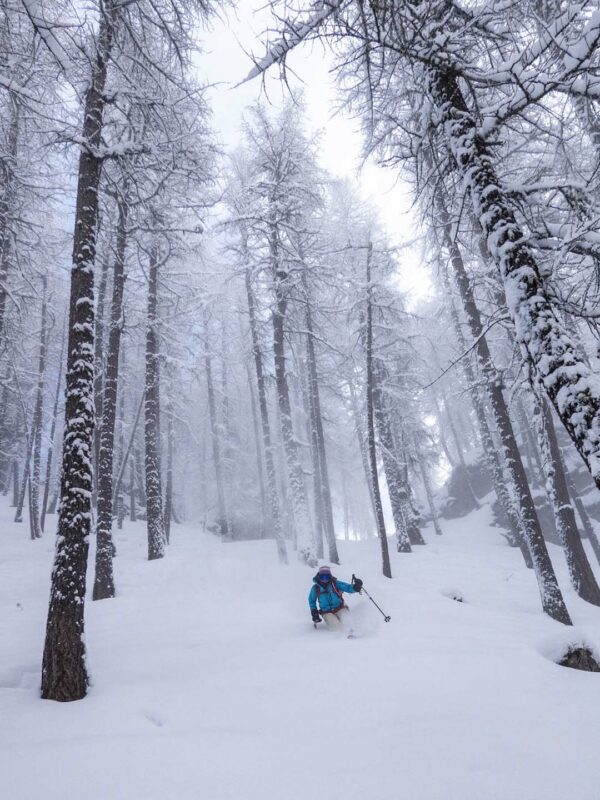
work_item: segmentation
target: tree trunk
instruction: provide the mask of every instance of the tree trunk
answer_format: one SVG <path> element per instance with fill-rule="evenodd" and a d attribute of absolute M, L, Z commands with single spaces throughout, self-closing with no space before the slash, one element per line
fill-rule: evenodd
<path fill-rule="evenodd" d="M 229 512 L 226 500 L 224 481 L 224 473 L 222 453 L 221 432 L 217 415 L 211 357 L 209 350 L 209 336 L 208 323 L 206 320 L 205 329 L 205 369 L 207 384 L 207 394 L 214 466 L 217 494 L 217 504 L 219 533 L 223 541 L 230 541 L 231 535 Z"/>
<path fill-rule="evenodd" d="M 298 360 L 298 370 L 300 377 L 301 392 L 306 426 L 306 435 L 310 445 L 310 460 L 312 467 L 313 487 L 314 523 L 316 554 L 318 559 L 324 559 L 324 546 L 325 530 L 321 470 L 320 461 L 318 455 L 318 447 L 314 406 L 311 400 L 306 361 L 301 356 Z"/>
<path fill-rule="evenodd" d="M 483 449 L 493 482 L 494 488 L 501 506 L 509 522 L 509 535 L 506 539 L 510 545 L 519 547 L 527 568 L 533 568 L 533 563 L 519 513 L 516 507 L 508 487 L 503 462 L 503 456 L 497 449 L 487 419 L 484 400 L 480 391 L 474 366 L 468 358 L 463 358 L 462 362 L 479 426 Z M 443 229 L 444 242 L 454 266 L 455 272 L 466 273 L 460 250 L 452 237 L 450 220 L 441 190 L 437 190 L 436 199 L 436 206 L 441 218 Z M 450 296 L 450 282 L 446 272 L 444 273 L 446 290 L 450 299 L 450 310 L 461 353 L 467 353 L 468 349 L 466 338 L 463 332 L 457 310 Z M 515 485 L 510 481 L 514 497 L 518 496 Z"/>
<path fill-rule="evenodd" d="M 565 468 L 565 476 L 568 485 L 569 495 L 574 503 L 581 521 L 583 529 L 591 545 L 599 564 L 600 564 L 600 544 L 592 523 L 584 504 L 580 497 L 571 477 L 569 470 Z M 563 458 L 563 464 L 565 463 Z"/>
<path fill-rule="evenodd" d="M 114 445 L 118 388 L 120 347 L 123 324 L 123 308 L 127 238 L 128 204 L 124 191 L 119 197 L 117 203 L 118 215 L 115 258 L 114 263 L 110 323 L 101 403 L 102 417 L 99 433 L 97 495 L 96 552 L 93 600 L 115 597 L 115 590 L 113 570 L 113 541 L 112 537 Z"/>
<path fill-rule="evenodd" d="M 34 412 L 33 416 L 31 433 L 33 450 L 33 460 L 32 473 L 30 479 L 30 523 L 31 539 L 41 538 L 39 497 L 41 474 L 41 454 L 43 419 L 43 409 L 47 346 L 47 278 L 45 274 L 42 280 L 43 286 L 43 292 L 41 316 L 40 345 L 38 363 L 38 379 Z"/>
<path fill-rule="evenodd" d="M 291 498 L 298 553 L 300 559 L 310 566 L 316 566 L 315 542 L 309 515 L 307 493 L 297 444 L 293 428 L 288 381 L 286 367 L 285 344 L 285 325 L 287 310 L 287 299 L 289 275 L 280 255 L 278 237 L 276 226 L 272 224 L 269 239 L 270 252 L 275 298 L 275 306 L 272 312 L 274 363 L 275 367 L 275 378 L 280 424 L 288 474 L 288 484 Z"/>
<path fill-rule="evenodd" d="M 390 578 L 392 577 L 386 531 L 378 477 L 374 422 L 374 386 L 373 353 L 372 308 L 371 264 L 372 254 L 372 243 L 369 242 L 367 251 L 366 268 L 366 334 L 365 338 L 366 364 L 366 380 L 367 434 L 370 474 L 375 505 L 377 529 L 381 547 L 382 563 L 382 571 L 384 576 Z"/>
<path fill-rule="evenodd" d="M 19 495 L 19 473 L 18 462 L 16 458 L 12 464 L 12 483 L 13 487 L 12 500 L 11 506 L 16 507 L 18 503 Z"/>
<path fill-rule="evenodd" d="M 314 443 L 318 468 L 319 489 L 325 536 L 328 548 L 328 559 L 331 563 L 340 564 L 336 540 L 329 475 L 324 433 L 315 347 L 313 322 L 311 301 L 305 266 L 303 266 L 302 277 L 306 307 L 306 317 L 307 335 L 306 340 L 308 375 L 308 389 L 312 423 L 311 429 L 314 433 Z"/>
<path fill-rule="evenodd" d="M 566 624 L 572 624 L 547 550 L 507 408 L 504 399 L 500 379 L 493 365 L 485 336 L 480 314 L 458 245 L 453 241 L 451 256 L 451 261 L 468 323 L 476 346 L 476 353 L 485 378 L 492 412 L 497 426 L 507 469 L 516 490 L 520 516 L 539 587 L 543 610 L 551 617 Z"/>
<path fill-rule="evenodd" d="M 133 460 L 136 466 L 135 470 L 137 493 L 142 504 L 146 506 L 146 497 L 144 488 L 143 473 L 141 466 L 141 461 L 138 448 L 134 448 L 134 443 L 137 429 L 141 415 L 142 410 L 145 405 L 145 392 L 143 392 L 137 410 L 130 434 L 127 446 L 124 451 L 119 468 L 117 478 L 114 483 L 112 498 L 113 507 L 117 505 L 117 498 L 120 491 L 127 465 L 133 449 L 134 453 Z"/>
<path fill-rule="evenodd" d="M 54 447 L 54 442 L 58 417 L 58 411 L 62 378 L 62 367 L 64 356 L 66 333 L 66 329 L 63 334 L 58 365 L 58 369 L 51 424 L 48 442 L 48 448 L 45 474 L 44 489 L 41 512 L 40 525 L 42 531 L 44 531 L 46 514 L 51 513 L 48 506 L 52 471 Z"/>
<path fill-rule="evenodd" d="M 419 469 L 421 474 L 423 486 L 430 511 L 434 528 L 436 535 L 442 535 L 442 530 L 439 523 L 439 517 L 434 502 L 430 479 L 429 475 L 428 466 L 423 455 L 417 447 L 417 450 Z"/>
<path fill-rule="evenodd" d="M 95 323 L 94 368 L 94 401 L 96 425 L 94 440 L 94 494 L 93 501 L 95 506 L 97 501 L 98 481 L 100 470 L 100 447 L 101 429 L 103 418 L 103 401 L 104 397 L 103 382 L 105 373 L 104 330 L 104 322 L 110 247 L 103 260 L 100 276 Z"/>
<path fill-rule="evenodd" d="M 475 509 L 479 509 L 480 505 L 478 500 L 472 487 L 469 471 L 466 464 L 462 448 L 450 410 L 448 401 L 444 391 L 442 390 L 443 409 L 454 441 L 459 465 L 463 472 L 466 486 L 472 502 Z M 436 409 L 440 423 L 440 428 L 442 425 L 442 412 L 437 397 L 434 396 Z"/>
<path fill-rule="evenodd" d="M 515 215 L 493 167 L 494 160 L 488 144 L 479 133 L 475 118 L 469 111 L 455 75 L 448 71 L 428 69 L 428 89 L 447 145 L 468 188 L 475 215 L 483 229 L 489 251 L 497 266 L 502 280 L 517 338 L 538 380 L 543 386 L 558 415 L 591 473 L 596 484 L 600 489 L 600 395 L 593 375 L 556 312 L 547 294 L 536 258 L 516 220 Z"/>
<path fill-rule="evenodd" d="M 169 397 L 167 409 L 167 460 L 164 516 L 165 514 L 165 532 L 167 545 L 170 544 L 170 537 L 173 503 L 173 467 L 174 445 L 174 436 L 173 413 L 172 402 Z"/>
<path fill-rule="evenodd" d="M 556 526 L 564 551 L 572 586 L 581 598 L 593 604 L 600 605 L 600 590 L 584 549 L 577 527 L 574 510 L 571 504 L 557 438 L 548 404 L 532 383 L 536 406 L 534 413 L 536 419 L 543 456 L 543 464 L 546 477 L 546 491 L 553 508 Z"/>
<path fill-rule="evenodd" d="M 249 321 L 255 369 L 258 401 L 261 422 L 264 451 L 267 485 L 271 516 L 279 561 L 284 564 L 288 564 L 287 549 L 283 534 L 279 499 L 268 412 L 266 389 L 256 315 L 255 300 L 251 280 L 250 268 L 246 266 L 245 275 L 245 283 L 249 315 Z"/>
<path fill-rule="evenodd" d="M 377 514 L 371 475 L 370 459 L 366 439 L 366 434 L 363 434 L 362 419 L 363 415 L 361 411 L 352 378 L 348 378 L 347 383 L 350 396 L 352 411 L 354 419 L 356 436 L 359 448 L 365 481 L 368 490 L 373 519 L 376 523 Z"/>
<path fill-rule="evenodd" d="M 3 345 L 5 341 L 4 336 L 6 317 L 6 306 L 8 295 L 7 283 L 11 265 L 13 243 L 12 218 L 15 213 L 14 205 L 15 197 L 15 170 L 18 152 L 19 124 L 19 103 L 14 94 L 9 93 L 10 117 L 6 155 L 0 161 L 0 276 L 0 344 Z"/>
<path fill-rule="evenodd" d="M 14 520 L 17 524 L 23 522 L 23 511 L 27 489 L 30 477 L 31 462 L 33 447 L 33 440 L 31 428 L 26 435 L 26 451 L 21 480 L 18 489 L 15 515 Z"/>
<path fill-rule="evenodd" d="M 135 476 L 135 464 L 132 458 L 130 461 L 130 518 L 131 522 L 135 522 L 137 520 L 136 507 L 136 499 Z"/>
<path fill-rule="evenodd" d="M 66 380 L 65 425 L 63 444 L 59 522 L 42 667 L 42 698 L 63 701 L 81 699 L 87 692 L 88 679 L 85 661 L 84 626 L 84 610 L 89 533 L 91 520 L 92 462 L 94 421 L 93 398 L 94 311 L 93 284 L 99 187 L 102 160 L 95 155 L 101 143 L 107 69 L 117 22 L 118 7 L 113 0 L 107 0 L 100 18 L 90 84 L 86 93 L 83 132 L 84 146 L 80 152 L 71 284 Z"/>
<path fill-rule="evenodd" d="M 377 360 L 371 367 L 373 389 L 372 393 L 374 417 L 378 436 L 390 502 L 396 531 L 397 551 L 407 553 L 412 551 L 405 513 L 405 507 L 407 500 L 407 490 L 403 480 L 402 470 L 395 456 L 394 441 L 387 410 L 384 406 L 383 385 L 386 374 L 385 369 Z"/>
<path fill-rule="evenodd" d="M 145 463 L 147 510 L 148 560 L 154 560 L 164 557 L 165 545 L 165 531 L 162 496 L 160 460 L 160 446 L 159 423 L 160 418 L 159 379 L 159 344 L 157 328 L 158 286 L 159 253 L 157 247 L 153 246 L 150 253 L 148 277 L 148 301 L 146 347 L 145 412 Z"/>

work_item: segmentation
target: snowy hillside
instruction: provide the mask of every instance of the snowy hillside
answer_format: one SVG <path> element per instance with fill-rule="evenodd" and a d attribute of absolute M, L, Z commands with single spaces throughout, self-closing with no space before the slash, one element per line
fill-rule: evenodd
<path fill-rule="evenodd" d="M 343 565 L 334 571 L 343 580 L 355 572 L 393 620 L 386 626 L 365 596 L 348 598 L 360 635 L 356 640 L 340 639 L 322 628 L 312 629 L 306 598 L 313 572 L 298 564 L 279 568 L 272 541 L 223 544 L 192 526 L 176 526 L 166 559 L 147 563 L 144 523 L 130 524 L 116 534 L 118 598 L 87 605 L 87 645 L 93 686 L 83 702 L 62 704 L 39 700 L 40 667 L 53 544 L 52 535 L 31 543 L 26 528 L 12 523 L 5 508 L 0 549 L 0 797 L 10 800 L 235 800 L 325 797 L 422 800 L 596 800 L 600 795 L 598 775 L 600 675 L 560 668 L 548 656 L 581 634 L 590 643 L 600 642 L 600 611 L 578 599 L 568 587 L 561 551 L 551 549 L 577 628 L 567 629 L 542 614 L 534 574 L 523 569 L 518 556 L 487 523 L 489 508 L 445 525 L 443 538 L 424 531 L 429 544 L 408 555 L 393 554 L 394 580 L 380 578 L 378 542 L 342 543 Z"/>

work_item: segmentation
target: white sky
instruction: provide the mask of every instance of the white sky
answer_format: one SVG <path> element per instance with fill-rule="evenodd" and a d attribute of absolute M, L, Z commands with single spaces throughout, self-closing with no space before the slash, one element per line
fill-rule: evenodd
<path fill-rule="evenodd" d="M 329 72 L 331 64 L 329 55 L 319 43 L 302 46 L 290 56 L 288 64 L 298 77 L 289 76 L 293 90 L 303 88 L 307 107 L 309 128 L 321 131 L 321 165 L 334 175 L 352 177 L 357 180 L 363 193 L 379 211 L 380 217 L 393 243 L 399 244 L 415 235 L 416 226 L 410 208 L 411 198 L 406 186 L 399 182 L 394 171 L 380 168 L 370 160 L 362 164 L 361 154 L 362 140 L 358 121 L 341 112 L 336 113 L 337 95 L 333 79 Z M 262 96 L 277 107 L 288 90 L 282 87 L 276 67 L 263 84 L 259 78 L 234 89 L 253 67 L 249 54 L 261 55 L 263 34 L 269 23 L 269 12 L 263 0 L 239 0 L 236 9 L 231 10 L 202 34 L 204 53 L 197 62 L 201 78 L 214 85 L 209 94 L 213 115 L 213 126 L 223 146 L 233 148 L 240 140 L 240 127 L 244 109 Z M 427 294 L 430 284 L 426 271 L 419 267 L 415 254 L 407 254 L 402 260 L 400 284 L 413 302 Z"/>

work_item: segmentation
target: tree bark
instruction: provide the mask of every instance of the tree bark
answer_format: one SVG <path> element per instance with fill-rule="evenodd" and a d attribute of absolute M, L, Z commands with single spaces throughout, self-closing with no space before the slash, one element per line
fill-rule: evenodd
<path fill-rule="evenodd" d="M 483 449 L 493 482 L 496 494 L 509 523 L 509 535 L 506 539 L 510 545 L 519 547 L 527 568 L 533 568 L 533 563 L 519 513 L 511 496 L 505 475 L 505 466 L 502 454 L 498 452 L 487 419 L 484 400 L 480 392 L 474 366 L 466 356 L 462 361 L 467 383 L 470 388 L 472 402 L 479 426 Z M 440 215 L 443 228 L 444 244 L 450 255 L 455 273 L 467 275 L 459 245 L 453 240 L 449 215 L 441 191 L 439 189 L 436 195 L 436 206 Z M 460 349 L 465 354 L 468 350 L 466 338 L 461 327 L 457 309 L 450 298 L 450 310 Z M 463 299 L 463 304 L 473 295 L 469 285 L 466 289 L 467 297 Z M 450 281 L 444 271 L 446 288 L 450 297 Z M 518 495 L 511 480 L 511 486 L 515 499 Z"/>
<path fill-rule="evenodd" d="M 543 396 L 536 391 L 537 387 L 533 387 L 536 403 L 535 414 L 543 456 L 543 464 L 546 477 L 546 490 L 553 508 L 557 529 L 566 558 L 571 584 L 580 597 L 590 603 L 600 606 L 600 590 L 584 549 L 576 523 L 575 513 L 570 501 L 567 484 L 553 421 L 548 405 Z"/>
<path fill-rule="evenodd" d="M 205 369 L 207 384 L 207 394 L 214 466 L 217 494 L 217 502 L 219 533 L 223 541 L 229 541 L 231 537 L 230 519 L 225 492 L 221 436 L 221 431 L 217 417 L 215 394 L 213 377 L 211 356 L 209 350 L 209 336 L 208 323 L 206 320 L 205 329 Z"/>
<path fill-rule="evenodd" d="M 307 329 L 306 342 L 308 374 L 308 389 L 312 423 L 311 429 L 314 433 L 314 444 L 318 469 L 317 473 L 319 484 L 318 490 L 320 495 L 324 530 L 328 548 L 328 560 L 335 564 L 340 564 L 336 541 L 328 466 L 325 442 L 316 357 L 314 341 L 314 331 L 311 301 L 306 273 L 306 266 L 303 266 L 302 275 L 306 312 L 306 325 Z"/>
<path fill-rule="evenodd" d="M 401 468 L 396 458 L 393 436 L 388 415 L 384 406 L 383 387 L 385 373 L 383 365 L 376 362 L 371 364 L 372 397 L 374 418 L 377 431 L 393 517 L 396 530 L 397 551 L 407 553 L 412 551 L 405 512 L 405 506 L 408 499 Z"/>
<path fill-rule="evenodd" d="M 298 553 L 300 559 L 310 566 L 317 566 L 314 536 L 310 520 L 307 495 L 297 442 L 294 435 L 285 354 L 285 328 L 289 274 L 281 257 L 276 226 L 270 225 L 269 244 L 275 300 L 275 305 L 272 312 L 273 344 L 275 371 L 275 378 L 280 424 L 288 474 L 288 484 L 291 498 Z"/>
<path fill-rule="evenodd" d="M 417 447 L 417 456 L 424 490 L 431 515 L 435 533 L 437 535 L 442 535 L 443 532 L 439 523 L 439 516 L 434 502 L 429 473 L 427 464 L 423 455 Z"/>
<path fill-rule="evenodd" d="M 597 536 L 585 506 L 578 493 L 568 469 L 565 466 L 565 475 L 568 486 L 569 494 L 577 510 L 584 531 L 591 545 L 599 564 L 600 564 L 600 543 Z"/>
<path fill-rule="evenodd" d="M 576 347 L 548 297 L 536 258 L 516 220 L 514 212 L 498 180 L 490 147 L 480 134 L 474 117 L 469 111 L 454 73 L 431 68 L 427 70 L 428 89 L 448 148 L 467 187 L 475 215 L 483 229 L 489 251 L 499 270 L 517 337 L 527 359 L 589 470 L 596 484 L 600 489 L 600 393 L 595 387 L 595 379 L 582 354 Z"/>
<path fill-rule="evenodd" d="M 100 403 L 102 418 L 99 434 L 97 497 L 96 549 L 93 600 L 115 597 L 115 588 L 113 570 L 113 541 L 112 537 L 114 448 L 119 371 L 119 361 L 123 320 L 123 306 L 125 279 L 125 264 L 127 241 L 128 204 L 125 194 L 121 194 L 117 201 L 118 217 L 112 291 L 110 323 L 105 365 L 105 374 L 102 389 L 102 399 Z"/>
<path fill-rule="evenodd" d="M 52 471 L 54 448 L 54 442 L 58 417 L 58 411 L 62 378 L 62 367 L 64 356 L 66 333 L 66 329 L 63 334 L 59 359 L 51 425 L 48 442 L 48 448 L 45 474 L 44 489 L 40 519 L 40 526 L 43 532 L 45 528 L 45 519 L 49 509 L 48 503 L 52 476 Z"/>
<path fill-rule="evenodd" d="M 98 483 L 100 459 L 100 447 L 101 429 L 103 417 L 103 401 L 104 397 L 103 382 L 105 373 L 104 322 L 108 272 L 109 266 L 109 252 L 107 252 L 102 262 L 100 277 L 95 323 L 94 362 L 94 401 L 96 425 L 94 439 L 94 492 L 93 503 L 97 502 Z"/>
<path fill-rule="evenodd" d="M 256 315 L 255 300 L 251 280 L 250 268 L 246 266 L 245 275 L 245 284 L 249 315 L 249 321 L 256 378 L 257 392 L 263 440 L 266 474 L 271 516 L 279 561 L 284 564 L 288 564 L 287 549 L 283 534 L 279 499 L 268 412 L 266 389 Z"/>
<path fill-rule="evenodd" d="M 130 518 L 131 522 L 135 522 L 137 520 L 136 505 L 136 498 L 135 475 L 135 463 L 132 458 L 130 461 Z"/>
<path fill-rule="evenodd" d="M 516 490 L 520 516 L 538 583 L 543 610 L 551 617 L 565 624 L 572 624 L 548 553 L 515 437 L 512 425 L 504 399 L 500 379 L 493 365 L 478 307 L 474 295 L 458 245 L 454 241 L 451 254 L 451 262 L 468 323 L 476 346 L 476 353 L 485 378 L 492 412 L 498 429 L 506 465 Z"/>
<path fill-rule="evenodd" d="M 450 410 L 448 401 L 445 392 L 442 390 L 443 409 L 454 441 L 459 465 L 462 469 L 466 485 L 475 509 L 480 509 L 480 504 L 472 487 L 468 469 L 464 457 L 462 448 Z M 435 397 L 435 404 L 441 428 L 443 419 L 442 412 L 437 397 Z"/>
<path fill-rule="evenodd" d="M 374 421 L 374 386 L 373 353 L 372 306 L 371 266 L 372 254 L 372 243 L 369 242 L 367 251 L 366 268 L 366 334 L 365 338 L 366 372 L 367 437 L 371 483 L 372 483 L 378 535 L 380 540 L 382 561 L 382 571 L 384 576 L 390 578 L 392 577 L 386 531 L 378 477 Z"/>
<path fill-rule="evenodd" d="M 84 626 L 84 611 L 89 534 L 91 521 L 92 463 L 94 420 L 93 397 L 94 313 L 93 280 L 98 212 L 98 193 L 102 161 L 96 154 L 101 143 L 107 69 L 117 23 L 118 5 L 112 0 L 107 0 L 100 17 L 90 84 L 86 92 L 83 131 L 84 146 L 80 153 L 70 294 L 66 381 L 65 426 L 63 444 L 59 522 L 42 667 L 42 698 L 62 701 L 81 699 L 87 692 L 88 679 L 85 661 Z"/>
<path fill-rule="evenodd" d="M 41 538 L 39 497 L 41 474 L 41 452 L 43 421 L 43 411 L 47 349 L 47 275 L 44 275 L 42 280 L 43 290 L 41 317 L 40 342 L 38 362 L 38 378 L 31 433 L 33 452 L 32 472 L 30 478 L 30 523 L 31 539 Z"/>
<path fill-rule="evenodd" d="M 12 219 L 14 214 L 15 188 L 15 170 L 18 152 L 19 124 L 19 103 L 13 93 L 9 93 L 10 115 L 7 152 L 0 162 L 1 189 L 0 194 L 0 344 L 4 344 L 4 336 L 6 316 L 6 306 L 8 295 L 7 285 L 12 259 L 13 240 Z"/>
<path fill-rule="evenodd" d="M 145 464 L 147 511 L 148 560 L 154 560 L 164 557 L 166 537 L 163 510 L 160 459 L 160 441 L 159 422 L 160 418 L 159 347 L 157 324 L 159 254 L 157 247 L 153 246 L 150 253 L 148 277 L 148 300 L 146 346 L 145 413 Z"/>
<path fill-rule="evenodd" d="M 174 441 L 174 436 L 173 413 L 172 402 L 169 397 L 167 409 L 167 461 L 164 516 L 165 514 L 165 534 L 167 544 L 170 544 L 170 538 L 173 504 L 173 473 Z"/>

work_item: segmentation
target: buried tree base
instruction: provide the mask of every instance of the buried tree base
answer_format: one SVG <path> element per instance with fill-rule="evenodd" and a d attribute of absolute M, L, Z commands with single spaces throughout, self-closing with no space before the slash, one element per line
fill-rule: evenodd
<path fill-rule="evenodd" d="M 600 665 L 589 648 L 581 647 L 576 648 L 570 648 L 564 656 L 557 662 L 559 665 L 575 669 L 593 672 L 600 672 Z"/>

